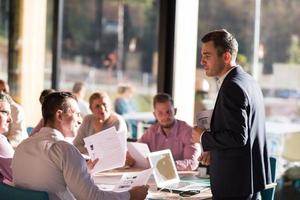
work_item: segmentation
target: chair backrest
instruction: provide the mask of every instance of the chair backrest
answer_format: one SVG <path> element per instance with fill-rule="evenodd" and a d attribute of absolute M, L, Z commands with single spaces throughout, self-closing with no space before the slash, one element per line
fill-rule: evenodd
<path fill-rule="evenodd" d="M 288 133 L 290 134 L 286 134 L 284 138 L 284 145 L 282 155 L 283 158 L 289 161 L 300 161 L 300 153 L 299 155 L 300 147 L 300 133 Z"/>
<path fill-rule="evenodd" d="M 137 139 L 140 139 L 148 128 L 153 124 L 151 123 L 139 122 L 137 125 Z"/>
<path fill-rule="evenodd" d="M 262 200 L 272 200 L 274 199 L 276 184 L 274 187 L 261 191 L 261 194 Z M 271 175 L 271 179 L 273 183 L 276 181 L 276 171 L 277 163 L 277 159 L 273 157 L 270 157 L 270 161 Z"/>
<path fill-rule="evenodd" d="M 0 194 L 1 200 L 3 196 L 7 200 L 49 200 L 48 193 L 46 192 L 36 191 L 18 188 L 8 185 L 4 183 L 0 183 Z"/>
<path fill-rule="evenodd" d="M 28 136 L 30 136 L 33 129 L 33 127 L 27 127 L 26 129 Z"/>

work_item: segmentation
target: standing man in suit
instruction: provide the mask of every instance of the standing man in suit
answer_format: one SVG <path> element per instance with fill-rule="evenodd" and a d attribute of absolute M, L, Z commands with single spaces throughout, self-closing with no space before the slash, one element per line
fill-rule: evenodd
<path fill-rule="evenodd" d="M 233 35 L 223 29 L 210 32 L 202 38 L 201 63 L 203 66 L 207 76 L 216 77 L 219 91 L 212 116 L 210 131 L 203 128 L 194 128 L 193 135 L 193 140 L 201 143 L 203 148 L 206 153 L 199 157 L 200 162 L 210 164 L 210 171 L 211 187 L 214 200 L 219 199 L 237 200 L 257 199 L 259 192 L 265 189 L 266 184 L 270 183 L 270 171 L 265 130 L 265 116 L 263 96 L 259 87 L 255 80 L 240 67 L 236 63 L 236 59 L 238 51 L 238 44 Z"/>

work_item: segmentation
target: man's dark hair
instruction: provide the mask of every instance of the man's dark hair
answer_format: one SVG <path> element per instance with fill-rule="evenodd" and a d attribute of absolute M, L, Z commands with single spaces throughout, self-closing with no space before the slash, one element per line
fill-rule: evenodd
<path fill-rule="evenodd" d="M 44 100 L 47 95 L 53 92 L 55 92 L 55 90 L 53 89 L 44 89 L 41 93 L 39 99 L 40 103 L 42 104 Z"/>
<path fill-rule="evenodd" d="M 173 107 L 174 103 L 174 102 L 172 98 L 169 94 L 165 93 L 159 93 L 155 95 L 153 99 L 153 107 L 155 108 L 156 103 L 164 103 L 169 101 Z"/>
<path fill-rule="evenodd" d="M 238 45 L 237 41 L 234 36 L 225 29 L 219 29 L 221 30 L 216 30 L 208 33 L 202 37 L 201 41 L 203 42 L 201 43 L 206 43 L 212 41 L 214 45 L 217 50 L 219 56 L 226 52 L 230 52 L 234 60 L 236 59 L 238 51 Z"/>
<path fill-rule="evenodd" d="M 62 110 L 63 112 L 67 112 L 67 111 L 70 106 L 67 100 L 70 98 L 75 100 L 77 101 L 76 97 L 71 93 L 69 92 L 52 92 L 46 96 L 42 104 L 42 113 L 45 124 L 48 122 L 54 122 L 55 115 L 57 111 L 58 110 Z"/>

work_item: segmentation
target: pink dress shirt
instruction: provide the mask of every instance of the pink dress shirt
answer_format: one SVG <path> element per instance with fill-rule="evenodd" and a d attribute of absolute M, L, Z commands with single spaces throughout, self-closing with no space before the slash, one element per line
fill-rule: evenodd
<path fill-rule="evenodd" d="M 175 120 L 174 126 L 172 128 L 170 133 L 166 136 L 163 132 L 159 124 L 157 123 L 151 126 L 144 134 L 140 139 L 139 142 L 146 143 L 148 146 L 151 152 L 167 149 L 171 150 L 173 157 L 175 161 L 177 170 L 195 170 L 198 166 L 199 163 L 197 159 L 200 155 L 200 145 L 192 142 L 192 127 L 185 122 L 180 120 Z"/>
<path fill-rule="evenodd" d="M 11 164 L 12 158 L 14 154 L 14 151 L 12 147 L 9 143 L 7 139 L 4 135 L 0 134 L 0 182 L 1 182 L 5 179 L 12 181 L 12 173 Z"/>

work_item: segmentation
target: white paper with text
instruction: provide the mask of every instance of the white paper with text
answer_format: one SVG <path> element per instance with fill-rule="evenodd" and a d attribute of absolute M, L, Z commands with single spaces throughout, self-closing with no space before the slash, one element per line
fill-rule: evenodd
<path fill-rule="evenodd" d="M 151 176 L 153 169 L 151 168 L 138 172 L 132 172 L 123 174 L 123 175 L 119 183 L 120 184 L 117 184 L 113 190 L 113 191 L 117 192 L 121 192 L 130 190 L 133 187 L 137 186 L 146 185 L 150 176 Z"/>
<path fill-rule="evenodd" d="M 94 173 L 112 169 L 124 166 L 126 158 L 126 149 L 125 142 L 126 138 L 125 133 L 116 131 L 115 126 L 90 136 L 84 138 L 85 146 L 92 160 L 99 159 L 99 160 L 92 171 Z"/>
<path fill-rule="evenodd" d="M 208 130 L 210 130 L 210 126 L 212 114 L 213 110 L 205 110 L 203 111 L 202 111 L 196 114 L 196 119 L 197 127 L 204 128 Z"/>

